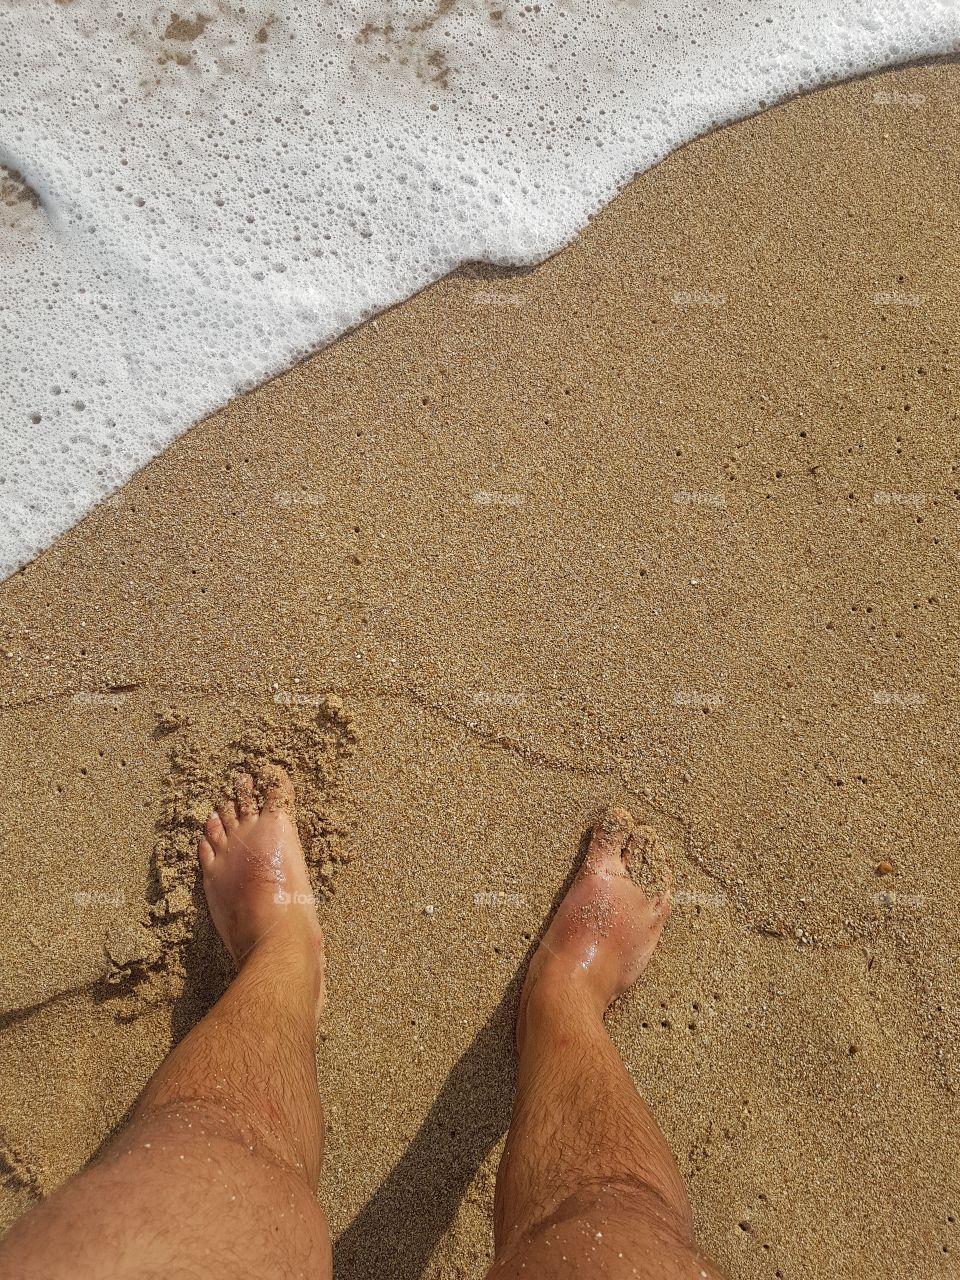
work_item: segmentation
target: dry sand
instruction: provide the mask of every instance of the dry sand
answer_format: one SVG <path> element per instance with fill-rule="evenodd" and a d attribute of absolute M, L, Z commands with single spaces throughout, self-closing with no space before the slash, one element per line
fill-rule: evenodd
<path fill-rule="evenodd" d="M 948 63 L 864 80 L 798 100 L 689 146 L 637 181 L 564 253 L 527 274 L 462 271 L 205 421 L 0 591 L 0 763 L 8 796 L 0 817 L 2 1147 L 7 1221 L 87 1160 L 227 974 L 196 898 L 189 832 L 221 773 L 258 745 L 295 766 L 331 950 L 330 998 L 318 1059 L 330 1130 L 322 1194 L 332 1216 L 341 1278 L 480 1277 L 490 1257 L 491 1188 L 510 1105 L 512 1020 L 518 973 L 564 879 L 589 815 L 604 801 L 623 802 L 656 831 L 677 883 L 677 905 L 647 979 L 612 1012 L 611 1032 L 679 1156 L 703 1245 L 736 1277 L 873 1277 L 902 1280 L 955 1276 L 960 1252 L 957 768 L 958 497 L 957 402 L 960 69 Z"/>

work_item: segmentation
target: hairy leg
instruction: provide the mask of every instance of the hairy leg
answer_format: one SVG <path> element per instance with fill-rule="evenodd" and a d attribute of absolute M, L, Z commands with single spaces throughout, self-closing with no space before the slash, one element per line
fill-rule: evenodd
<path fill-rule="evenodd" d="M 628 813 L 614 809 L 596 825 L 582 870 L 558 911 L 529 969 L 517 1024 L 518 1069 L 517 1098 L 497 1181 L 495 1221 L 496 1256 L 489 1280 L 592 1276 L 649 1280 L 716 1280 L 720 1273 L 696 1248 L 687 1196 L 674 1159 L 652 1115 L 637 1092 L 605 1030 L 603 1019 L 608 1005 L 641 975 L 652 953 L 669 909 L 667 898 L 650 898 L 626 875 L 635 826 Z"/>
<path fill-rule="evenodd" d="M 0 1244 L 0 1280 L 175 1277 L 330 1276 L 330 1244 L 326 1221 L 314 1195 L 322 1155 L 323 1121 L 314 1065 L 316 1021 L 323 996 L 323 940 L 311 901 L 307 873 L 291 816 L 292 793 L 286 776 L 274 769 L 261 778 L 262 806 L 249 777 L 242 777 L 208 823 L 200 854 L 208 902 L 217 928 L 240 967 L 236 978 L 220 1001 L 167 1058 L 145 1090 L 130 1122 L 101 1158 L 17 1222 Z"/>

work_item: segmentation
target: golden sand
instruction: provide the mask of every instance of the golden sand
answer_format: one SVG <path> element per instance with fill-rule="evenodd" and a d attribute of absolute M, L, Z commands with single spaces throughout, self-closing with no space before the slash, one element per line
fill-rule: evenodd
<path fill-rule="evenodd" d="M 704 1248 L 736 1277 L 932 1279 L 955 1275 L 960 1249 L 957 770 L 958 488 L 956 372 L 960 70 L 944 63 L 818 92 L 692 144 L 632 184 L 571 247 L 532 272 L 461 271 L 202 423 L 0 591 L 0 766 L 8 794 L 0 822 L 2 1156 L 6 1221 L 83 1164 L 118 1123 L 169 1046 L 205 1008 L 228 974 L 197 897 L 189 847 L 204 806 L 223 774 L 260 750 L 294 767 L 330 951 L 329 996 L 318 1061 L 329 1126 L 324 1184 L 342 1278 L 481 1277 L 491 1255 L 491 1189 L 511 1101 L 513 1006 L 526 955 L 568 876 L 588 818 L 604 803 L 622 803 L 655 832 L 675 882 L 675 907 L 647 978 L 613 1010 L 610 1031 L 678 1155 Z"/>

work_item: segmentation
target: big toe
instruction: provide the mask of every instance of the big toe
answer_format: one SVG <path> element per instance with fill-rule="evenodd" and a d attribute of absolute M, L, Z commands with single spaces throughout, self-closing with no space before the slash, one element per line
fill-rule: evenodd
<path fill-rule="evenodd" d="M 199 862 L 204 873 L 210 872 L 214 864 L 216 855 L 213 847 L 210 842 L 204 837 L 199 841 L 198 852 Z"/>
<path fill-rule="evenodd" d="M 261 779 L 264 789 L 264 810 L 271 812 L 286 812 L 292 814 L 294 809 L 295 797 L 294 789 L 291 779 L 284 769 L 277 765 L 267 764 L 261 769 Z"/>
<path fill-rule="evenodd" d="M 590 873 L 599 871 L 620 872 L 629 855 L 631 842 L 637 827 L 633 818 L 627 809 L 619 807 L 608 807 L 602 811 L 592 828 L 587 854 L 584 865 L 584 871 Z"/>

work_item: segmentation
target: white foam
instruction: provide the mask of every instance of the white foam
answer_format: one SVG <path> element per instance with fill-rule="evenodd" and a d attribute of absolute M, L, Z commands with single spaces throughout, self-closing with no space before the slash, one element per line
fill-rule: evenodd
<path fill-rule="evenodd" d="M 814 85 L 960 45 L 960 0 L 805 0 L 711 0 L 710 4 L 636 0 L 471 0 L 370 4 L 248 0 L 243 7 L 215 1 L 179 19 L 155 4 L 123 3 L 122 13 L 98 0 L 6 2 L 0 16 L 0 163 L 21 173 L 43 204 L 0 206 L 0 322 L 5 376 L 0 419 L 0 572 L 5 576 L 27 561 L 203 414 L 466 260 L 532 264 L 562 246 L 631 176 L 707 129 Z"/>

